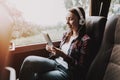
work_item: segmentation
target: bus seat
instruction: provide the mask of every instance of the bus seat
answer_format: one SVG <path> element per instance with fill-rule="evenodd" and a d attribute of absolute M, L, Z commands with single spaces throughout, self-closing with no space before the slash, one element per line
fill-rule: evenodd
<path fill-rule="evenodd" d="M 86 21 L 87 33 L 90 37 L 91 39 L 88 45 L 88 58 L 85 59 L 87 59 L 86 63 L 87 61 L 88 65 L 89 66 L 98 52 L 101 45 L 102 39 L 103 39 L 103 35 L 105 27 L 105 26 L 107 19 L 105 17 L 99 16 L 91 16 L 87 17 Z"/>
<path fill-rule="evenodd" d="M 9 71 L 9 80 L 16 80 L 16 72 L 14 68 L 10 67 L 5 67 L 6 70 Z"/>
<path fill-rule="evenodd" d="M 120 80 L 120 15 L 115 15 L 113 16 L 111 17 L 113 18 L 109 18 L 106 24 L 106 25 L 105 29 L 102 43 L 99 51 L 92 63 L 90 67 L 87 75 L 86 80 Z"/>

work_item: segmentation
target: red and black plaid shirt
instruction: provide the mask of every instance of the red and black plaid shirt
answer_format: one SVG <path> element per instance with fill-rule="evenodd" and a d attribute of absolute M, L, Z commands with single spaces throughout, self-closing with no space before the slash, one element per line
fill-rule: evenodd
<path fill-rule="evenodd" d="M 75 39 L 73 40 L 71 44 L 69 49 L 68 50 L 68 56 L 72 58 L 73 61 L 68 62 L 70 61 L 67 61 L 69 66 L 73 67 L 76 66 L 86 65 L 86 60 L 88 53 L 88 49 L 87 45 L 88 47 L 88 43 L 90 39 L 90 38 L 87 34 L 83 34 L 85 35 L 79 36 Z M 63 45 L 64 45 L 65 42 L 67 37 L 66 35 L 68 34 L 66 32 L 63 37 L 61 42 L 60 47 Z"/>

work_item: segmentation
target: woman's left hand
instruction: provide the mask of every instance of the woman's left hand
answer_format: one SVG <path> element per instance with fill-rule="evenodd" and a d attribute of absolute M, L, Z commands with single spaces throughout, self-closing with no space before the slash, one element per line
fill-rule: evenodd
<path fill-rule="evenodd" d="M 65 54 L 62 50 L 58 48 L 53 46 L 52 49 L 55 53 L 56 55 L 61 56 Z"/>
<path fill-rule="evenodd" d="M 56 53 L 55 49 L 53 47 L 55 46 L 51 46 L 47 44 L 46 46 L 46 50 L 52 54 L 53 55 L 57 54 Z"/>
<path fill-rule="evenodd" d="M 65 53 L 60 49 L 54 46 L 52 46 L 46 45 L 46 50 L 54 54 L 55 55 L 59 56 L 63 56 Z"/>

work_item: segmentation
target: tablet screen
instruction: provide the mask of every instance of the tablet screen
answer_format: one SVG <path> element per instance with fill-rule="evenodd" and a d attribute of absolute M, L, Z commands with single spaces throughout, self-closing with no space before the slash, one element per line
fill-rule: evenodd
<path fill-rule="evenodd" d="M 44 37 L 48 44 L 49 45 L 53 45 L 52 40 L 50 38 L 49 34 L 46 32 L 42 32 Z"/>

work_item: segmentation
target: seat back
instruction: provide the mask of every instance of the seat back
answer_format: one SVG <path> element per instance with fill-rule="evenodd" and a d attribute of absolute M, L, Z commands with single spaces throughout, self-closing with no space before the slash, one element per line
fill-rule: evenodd
<path fill-rule="evenodd" d="M 89 66 L 98 52 L 101 45 L 102 39 L 103 39 L 103 35 L 105 27 L 105 26 L 107 19 L 105 17 L 99 16 L 91 16 L 87 17 L 86 21 L 87 33 L 90 37 L 91 39 L 88 45 L 88 50 L 89 48 L 88 53 L 89 54 L 88 57 L 86 59 L 88 60 L 86 61 L 88 65 Z"/>
<path fill-rule="evenodd" d="M 86 80 L 120 80 L 120 75 L 119 77 L 120 73 L 120 15 L 116 15 L 114 16 L 108 20 L 107 24 L 106 25 L 104 35 L 102 44 L 100 50 L 96 56 L 94 60 L 91 65 L 87 75 Z"/>

